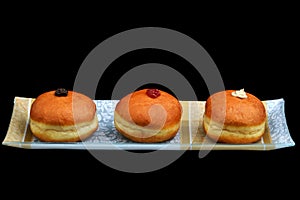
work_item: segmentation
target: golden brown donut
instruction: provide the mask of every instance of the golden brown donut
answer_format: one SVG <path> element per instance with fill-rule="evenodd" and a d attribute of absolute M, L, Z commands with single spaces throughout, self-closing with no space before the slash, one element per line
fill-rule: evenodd
<path fill-rule="evenodd" d="M 126 137 L 131 140 L 136 142 L 151 143 L 162 142 L 173 138 L 177 133 L 180 127 L 182 108 L 180 102 L 175 97 L 168 93 L 157 89 L 142 89 L 127 95 L 118 102 L 115 108 L 114 117 L 114 123 L 117 130 Z"/>
<path fill-rule="evenodd" d="M 262 102 L 255 96 L 242 90 L 237 91 L 233 90 L 227 90 L 218 92 L 210 96 L 207 100 L 205 106 L 205 110 L 203 118 L 203 124 L 204 132 L 211 138 L 216 141 L 226 143 L 239 144 L 243 144 L 257 142 L 261 138 L 265 131 L 267 118 L 265 107 Z M 241 97 L 237 96 L 237 94 L 241 94 Z M 244 95 L 248 96 L 245 98 L 242 96 Z"/>
<path fill-rule="evenodd" d="M 30 112 L 30 128 L 34 136 L 38 138 L 39 140 L 47 142 L 75 142 L 84 140 L 95 132 L 98 127 L 98 120 L 96 112 L 96 106 L 92 99 L 80 93 L 72 91 L 67 91 L 61 88 L 60 89 L 43 93 L 36 98 L 32 104 Z"/>

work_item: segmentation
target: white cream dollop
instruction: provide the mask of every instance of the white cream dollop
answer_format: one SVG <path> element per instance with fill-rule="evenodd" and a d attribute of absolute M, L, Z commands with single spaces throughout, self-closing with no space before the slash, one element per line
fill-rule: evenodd
<path fill-rule="evenodd" d="M 243 90 L 245 89 L 240 89 L 242 90 L 237 90 L 233 92 L 232 91 L 232 96 L 242 98 L 247 98 L 247 95 L 245 91 Z"/>

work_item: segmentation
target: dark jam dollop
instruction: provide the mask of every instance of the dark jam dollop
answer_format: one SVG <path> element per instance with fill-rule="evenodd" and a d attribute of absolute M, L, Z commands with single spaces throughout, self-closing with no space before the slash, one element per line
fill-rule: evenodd
<path fill-rule="evenodd" d="M 64 88 L 58 88 L 55 92 L 55 96 L 62 97 L 63 96 L 67 96 L 68 94 L 68 90 L 67 90 Z"/>
<path fill-rule="evenodd" d="M 148 96 L 152 98 L 156 98 L 160 96 L 160 91 L 157 89 L 148 89 L 146 93 L 147 95 Z"/>

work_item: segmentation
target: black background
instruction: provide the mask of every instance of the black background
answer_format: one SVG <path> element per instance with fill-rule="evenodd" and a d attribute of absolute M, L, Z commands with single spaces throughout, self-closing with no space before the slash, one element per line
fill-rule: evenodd
<path fill-rule="evenodd" d="M 88 193 L 86 189 L 105 192 L 104 185 L 122 188 L 129 181 L 133 181 L 134 190 L 160 190 L 167 194 L 163 189 L 166 185 L 170 185 L 175 193 L 185 186 L 183 190 L 200 195 L 212 189 L 224 195 L 232 196 L 239 190 L 255 197 L 258 190 L 266 195 L 278 192 L 287 195 L 294 193 L 290 182 L 298 177 L 299 159 L 297 148 L 299 140 L 299 127 L 297 121 L 299 109 L 297 100 L 299 83 L 296 58 L 298 52 L 296 40 L 296 26 L 294 13 L 287 10 L 284 14 L 279 10 L 272 12 L 264 10 L 252 10 L 244 14 L 242 10 L 231 17 L 223 14 L 211 21 L 212 13 L 202 18 L 196 14 L 191 18 L 179 16 L 172 18 L 166 14 L 164 18 L 149 16 L 145 20 L 138 14 L 127 20 L 122 19 L 126 12 L 112 20 L 113 12 L 103 16 L 86 15 L 83 19 L 78 10 L 77 17 L 50 9 L 49 11 L 23 12 L 18 16 L 18 11 L 8 13 L 5 17 L 3 28 L 2 62 L 0 72 L 1 91 L 0 96 L 0 140 L 4 139 L 10 121 L 14 96 L 35 97 L 41 93 L 59 87 L 72 88 L 78 69 L 89 52 L 101 42 L 114 34 L 133 28 L 150 26 L 170 28 L 188 35 L 204 47 L 216 64 L 222 76 L 226 89 L 237 89 L 244 88 L 263 100 L 284 98 L 287 123 L 292 137 L 297 145 L 293 147 L 269 151 L 213 151 L 200 160 L 197 151 L 187 151 L 176 161 L 162 169 L 152 172 L 139 174 L 122 172 L 111 168 L 96 160 L 87 150 L 46 150 L 20 149 L 1 145 L 0 157 L 1 173 L 6 176 L 2 181 L 6 188 L 17 187 L 26 188 L 27 192 L 38 188 L 47 191 L 54 184 L 56 188 L 73 188 L 69 193 L 83 192 Z M 181 65 L 188 65 L 183 59 L 165 52 L 150 50 L 136 52 L 116 61 L 98 86 L 96 99 L 109 99 L 117 76 L 112 77 L 112 72 L 121 75 L 131 67 L 147 62 L 160 62 L 175 68 Z M 191 74 L 189 80 L 197 91 L 199 100 L 205 100 L 208 94 L 201 77 Z M 28 180 L 34 181 L 34 184 L 27 184 Z M 271 185 L 272 191 L 266 190 Z M 147 183 L 154 181 L 153 185 Z"/>

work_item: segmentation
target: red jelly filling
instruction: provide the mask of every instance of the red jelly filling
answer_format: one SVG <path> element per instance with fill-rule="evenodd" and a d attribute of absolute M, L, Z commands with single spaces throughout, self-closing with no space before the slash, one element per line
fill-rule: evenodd
<path fill-rule="evenodd" d="M 148 96 L 152 98 L 158 98 L 156 97 L 160 96 L 160 91 L 157 89 L 148 89 L 146 93 L 147 95 Z"/>

